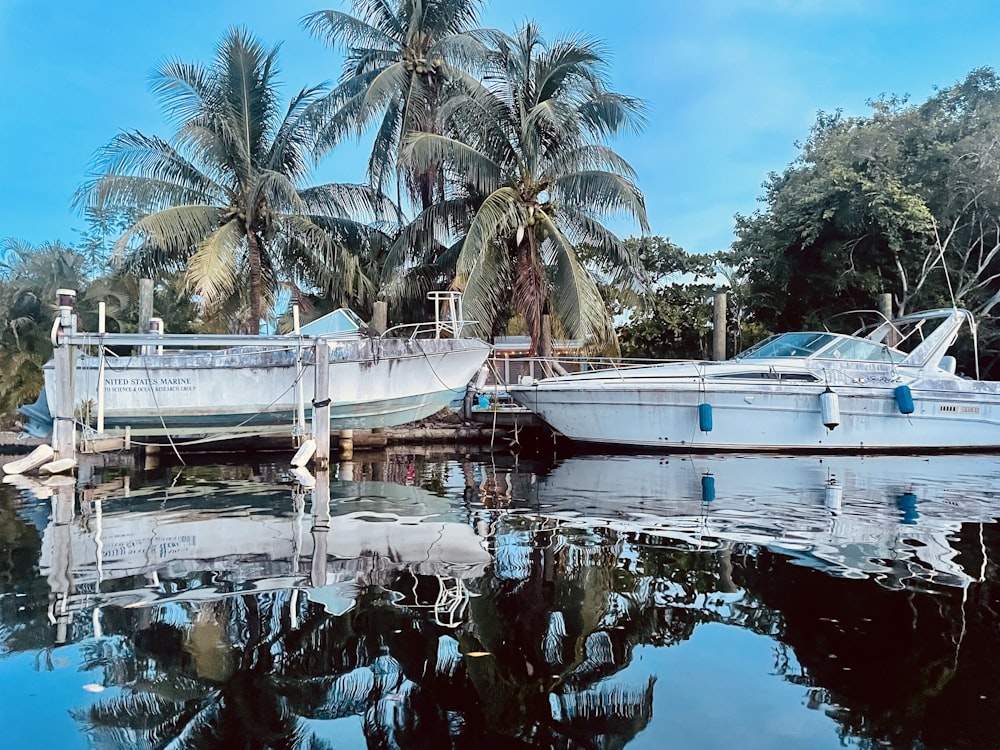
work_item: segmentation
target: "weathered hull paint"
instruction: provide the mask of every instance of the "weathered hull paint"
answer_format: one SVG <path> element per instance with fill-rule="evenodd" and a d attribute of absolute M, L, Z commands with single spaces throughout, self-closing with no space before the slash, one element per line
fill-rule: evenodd
<path fill-rule="evenodd" d="M 302 367 L 297 367 L 297 350 L 244 347 L 225 351 L 105 358 L 104 379 L 104 428 L 126 427 L 185 428 L 292 424 L 297 407 L 299 380 L 308 416 L 314 395 L 315 371 L 311 351 L 303 350 Z M 489 345 L 474 339 L 361 339 L 330 341 L 330 409 L 332 429 L 384 427 L 410 422 L 433 414 L 464 394 L 466 386 L 489 355 Z M 75 365 L 74 410 L 77 415 L 96 414 L 100 381 L 98 357 L 80 357 Z M 47 364 L 45 372 L 51 412 L 56 414 L 54 370 Z"/>
<path fill-rule="evenodd" d="M 559 433 L 576 441 L 675 450 L 847 451 L 851 450 L 976 449 L 1000 448 L 1000 394 L 986 392 L 962 394 L 913 389 L 914 413 L 900 414 L 892 388 L 839 388 L 840 424 L 831 430 L 824 426 L 820 397 L 826 386 L 740 389 L 720 387 L 705 388 L 604 386 L 582 390 L 541 383 L 511 390 L 511 395 Z M 713 410 L 713 428 L 710 433 L 699 429 L 699 403 L 710 402 Z"/>

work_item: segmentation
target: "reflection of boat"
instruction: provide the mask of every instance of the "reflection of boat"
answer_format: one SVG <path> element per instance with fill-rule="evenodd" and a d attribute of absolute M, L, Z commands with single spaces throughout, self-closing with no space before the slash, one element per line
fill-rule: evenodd
<path fill-rule="evenodd" d="M 727 362 L 682 362 L 581 372 L 508 386 L 512 396 L 560 433 L 574 440 L 669 449 L 842 451 L 847 450 L 953 449 L 1000 447 L 1000 384 L 967 379 L 954 374 L 955 360 L 946 354 L 964 324 L 973 322 L 969 313 L 955 309 L 943 309 L 907 316 L 879 326 L 863 337 L 822 332 L 781 334 L 768 339 Z"/>
<path fill-rule="evenodd" d="M 515 506 L 528 501 L 546 517 L 568 526 L 591 529 L 598 527 L 674 540 L 702 550 L 748 542 L 793 556 L 799 563 L 845 577 L 873 576 L 892 588 L 914 580 L 961 586 L 979 576 L 979 571 L 967 571 L 959 563 L 951 539 L 964 522 L 988 522 L 1000 517 L 1000 457 L 980 455 L 890 456 L 759 456 L 735 455 L 693 456 L 579 456 L 565 460 L 530 484 L 515 486 Z"/>
<path fill-rule="evenodd" d="M 254 337 L 242 337 L 245 345 L 213 350 L 162 350 L 163 342 L 193 346 L 210 346 L 215 339 L 236 340 L 232 337 L 139 336 L 75 333 L 66 337 L 79 346 L 98 346 L 98 356 L 81 356 L 76 361 L 74 413 L 94 417 L 100 408 L 108 428 L 129 426 L 134 429 L 174 429 L 216 427 L 253 427 L 293 424 L 298 405 L 313 402 L 316 382 L 314 344 L 320 337 L 329 343 L 330 417 L 332 429 L 372 428 L 403 424 L 431 415 L 464 395 L 467 384 L 479 370 L 491 348 L 478 339 L 458 338 L 462 321 L 440 321 L 420 329 L 434 337 L 416 337 L 417 327 L 404 327 L 405 337 L 371 335 L 360 319 L 348 310 L 339 310 L 302 327 L 302 336 L 267 337 L 265 346 L 254 342 Z M 44 366 L 46 401 L 21 409 L 30 420 L 32 433 L 41 437 L 51 430 L 51 418 L 59 409 L 54 363 Z M 139 340 L 147 351 L 135 356 L 106 356 L 104 347 L 117 343 L 134 344 Z"/>
<path fill-rule="evenodd" d="M 301 589 L 335 613 L 351 608 L 358 587 L 389 586 L 401 575 L 437 578 L 439 603 L 445 609 L 463 604 L 464 581 L 481 576 L 489 558 L 470 527 L 448 517 L 443 501 L 421 489 L 378 482 L 334 482 L 331 488 L 335 502 L 326 512 L 314 503 L 310 514 L 301 495 L 296 502 L 278 501 L 258 483 L 229 483 L 213 497 L 196 490 L 188 496 L 179 490 L 169 502 L 151 504 L 141 491 L 127 499 L 97 501 L 86 516 L 73 518 L 73 489 L 53 499 L 52 520 L 44 530 L 39 566 L 57 594 L 68 594 L 61 606 L 68 611 L 94 605 L 145 606 L 175 601 L 208 600 L 258 591 Z M 391 513 L 369 499 L 375 497 L 397 511 Z M 453 610 L 434 614 L 452 616 Z"/>

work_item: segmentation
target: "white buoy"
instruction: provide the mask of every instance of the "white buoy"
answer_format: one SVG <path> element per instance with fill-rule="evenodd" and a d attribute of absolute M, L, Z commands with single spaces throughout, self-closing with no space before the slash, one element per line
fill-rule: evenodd
<path fill-rule="evenodd" d="M 289 472 L 303 489 L 310 489 L 315 487 L 316 482 L 315 478 L 306 467 L 293 467 Z"/>
<path fill-rule="evenodd" d="M 54 451 L 52 447 L 46 444 L 41 444 L 26 456 L 22 458 L 3 465 L 4 473 L 9 475 L 22 474 L 33 470 L 44 464 L 49 463 L 52 459 L 54 455 Z"/>
<path fill-rule="evenodd" d="M 825 427 L 832 430 L 840 424 L 839 399 L 837 394 L 828 387 L 820 396 L 822 420 Z"/>
<path fill-rule="evenodd" d="M 316 442 L 312 439 L 306 439 L 296 452 L 290 462 L 292 467 L 301 467 L 307 465 L 314 454 L 316 450 Z"/>

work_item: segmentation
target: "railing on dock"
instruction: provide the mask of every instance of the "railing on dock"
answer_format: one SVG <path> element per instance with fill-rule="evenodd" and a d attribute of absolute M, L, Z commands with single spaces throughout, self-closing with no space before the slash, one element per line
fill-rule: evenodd
<path fill-rule="evenodd" d="M 492 356 L 488 362 L 488 373 L 486 379 L 476 386 L 502 386 L 520 384 L 547 377 L 597 371 L 601 371 L 607 374 L 621 373 L 623 377 L 627 371 L 646 366 L 687 360 L 644 359 L 634 358 L 562 355 L 547 357 L 520 355 L 504 355 Z"/>

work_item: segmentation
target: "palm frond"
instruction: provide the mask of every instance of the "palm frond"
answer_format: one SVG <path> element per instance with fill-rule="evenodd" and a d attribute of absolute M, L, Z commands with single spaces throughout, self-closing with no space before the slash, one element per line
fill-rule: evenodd
<path fill-rule="evenodd" d="M 142 195 L 128 179 L 149 181 L 157 188 L 144 191 L 150 200 L 156 201 L 159 195 L 174 197 L 180 195 L 201 198 L 185 202 L 206 202 L 217 197 L 222 191 L 205 173 L 188 160 L 169 143 L 155 136 L 150 137 L 135 131 L 120 133 L 97 152 L 94 164 L 107 179 L 99 178 L 86 184 L 74 197 L 74 205 L 78 208 L 104 209 L 129 205 L 129 200 Z"/>
<path fill-rule="evenodd" d="M 552 293 L 550 300 L 553 313 L 558 317 L 561 326 L 570 337 L 580 339 L 591 338 L 599 345 L 614 342 L 614 329 L 602 297 L 593 278 L 579 260 L 574 247 L 569 243 L 554 222 L 543 212 L 537 212 L 536 219 L 548 233 L 546 241 L 552 257 Z"/>
<path fill-rule="evenodd" d="M 231 295 L 237 287 L 236 269 L 240 266 L 239 258 L 244 255 L 244 245 L 246 238 L 242 227 L 238 221 L 231 220 L 203 238 L 187 263 L 186 285 L 205 300 L 210 306 Z"/>
<path fill-rule="evenodd" d="M 643 232 L 648 232 L 649 228 L 643 195 L 631 180 L 607 171 L 589 170 L 562 175 L 552 181 L 549 189 L 554 202 L 577 206 L 586 205 L 589 211 L 599 214 L 623 213 L 632 217 L 638 222 Z"/>
<path fill-rule="evenodd" d="M 472 278 L 477 272 L 477 267 L 482 264 L 498 241 L 504 242 L 514 234 L 524 221 L 524 215 L 518 194 L 513 188 L 505 187 L 490 194 L 478 209 L 463 242 L 462 250 L 458 258 L 456 272 L 457 278 Z"/>
<path fill-rule="evenodd" d="M 127 255 L 138 255 L 157 250 L 178 256 L 184 261 L 195 246 L 219 226 L 222 212 L 219 208 L 199 205 L 184 205 L 165 209 L 143 217 L 125 232 L 115 244 L 115 254 L 118 260 Z M 137 246 L 133 243 L 140 240 L 142 245 Z"/>
<path fill-rule="evenodd" d="M 479 336 L 491 337 L 494 321 L 508 308 L 513 278 L 513 267 L 510 256 L 504 243 L 493 242 L 483 249 L 466 276 L 460 273 L 456 276 L 453 286 L 463 292 L 463 303 L 466 317 L 477 322 L 472 330 Z"/>
<path fill-rule="evenodd" d="M 394 47 L 404 32 L 395 21 L 394 14 L 384 12 L 375 24 L 369 23 L 367 13 L 361 18 L 336 10 L 323 10 L 306 15 L 301 22 L 304 28 L 311 34 L 335 49 L 343 45 L 349 48 L 358 48 L 373 47 L 387 49 Z M 345 70 L 345 79 L 356 72 L 363 71 Z"/>
<path fill-rule="evenodd" d="M 450 137 L 428 133 L 413 133 L 405 140 L 400 160 L 411 167 L 436 163 L 446 164 L 448 169 L 483 193 L 491 193 L 499 188 L 503 173 L 501 167 L 487 155 L 468 145 Z"/>

